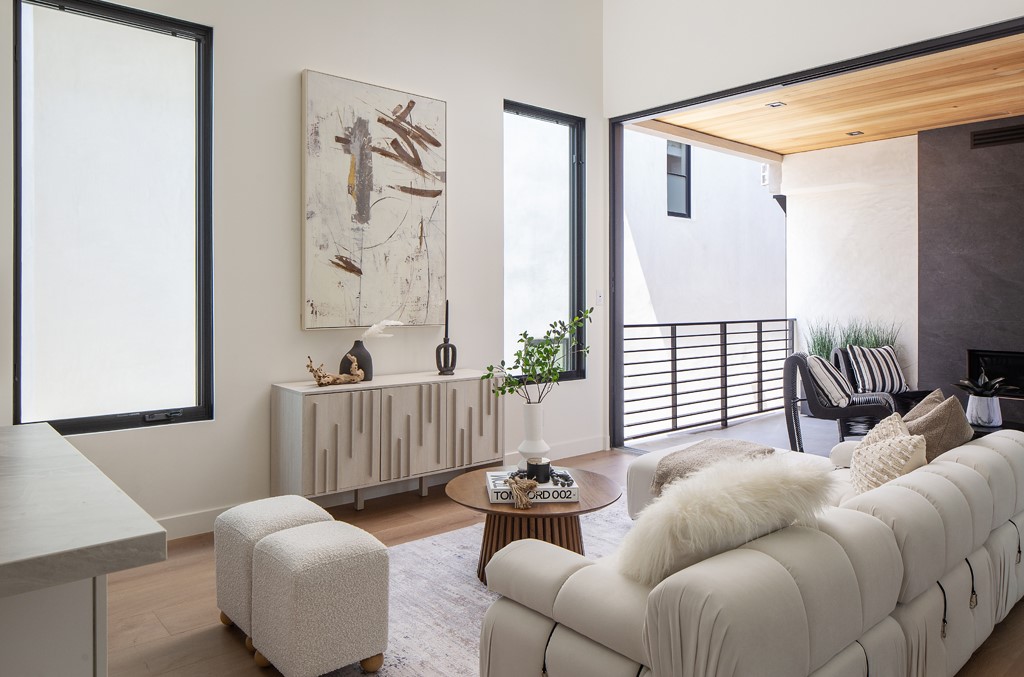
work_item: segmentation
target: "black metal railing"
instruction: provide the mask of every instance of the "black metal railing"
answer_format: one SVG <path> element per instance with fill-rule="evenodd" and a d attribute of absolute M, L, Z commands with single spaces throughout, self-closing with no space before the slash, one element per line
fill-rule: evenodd
<path fill-rule="evenodd" d="M 624 436 L 626 440 L 715 424 L 726 428 L 732 420 L 783 408 L 782 374 L 785 358 L 793 352 L 795 319 L 789 318 L 721 322 L 624 325 Z"/>

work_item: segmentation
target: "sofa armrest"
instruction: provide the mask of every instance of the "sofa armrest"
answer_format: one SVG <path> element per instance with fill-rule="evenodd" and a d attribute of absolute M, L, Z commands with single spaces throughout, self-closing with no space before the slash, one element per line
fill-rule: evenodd
<path fill-rule="evenodd" d="M 536 539 L 522 539 L 511 543 L 495 553 L 485 568 L 488 588 L 493 591 L 526 607 L 552 618 L 555 599 L 565 582 L 580 569 L 595 564 L 592 560 L 566 549 Z"/>
<path fill-rule="evenodd" d="M 844 441 L 837 444 L 831 449 L 829 457 L 833 465 L 837 468 L 850 468 L 852 459 L 853 452 L 860 442 L 858 441 Z"/>

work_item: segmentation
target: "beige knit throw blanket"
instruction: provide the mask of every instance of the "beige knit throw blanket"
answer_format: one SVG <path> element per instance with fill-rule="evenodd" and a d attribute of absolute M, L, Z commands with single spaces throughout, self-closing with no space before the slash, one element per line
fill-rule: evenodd
<path fill-rule="evenodd" d="M 652 483 L 651 490 L 654 496 L 660 496 L 663 486 L 675 480 L 684 478 L 693 473 L 724 459 L 740 457 L 755 458 L 773 453 L 773 448 L 747 441 L 727 439 L 706 439 L 667 455 L 658 462 Z"/>

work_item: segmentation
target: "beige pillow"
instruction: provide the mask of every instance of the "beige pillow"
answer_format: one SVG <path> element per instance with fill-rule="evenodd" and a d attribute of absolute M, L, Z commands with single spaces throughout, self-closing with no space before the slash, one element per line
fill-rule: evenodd
<path fill-rule="evenodd" d="M 868 438 L 855 448 L 851 462 L 850 477 L 854 488 L 859 494 L 870 490 L 926 464 L 926 446 L 925 437 L 918 435 L 897 435 L 866 443 Z"/>
<path fill-rule="evenodd" d="M 907 423 L 920 418 L 930 412 L 944 401 L 945 397 L 940 389 L 936 389 L 930 393 L 903 416 L 903 421 Z"/>
<path fill-rule="evenodd" d="M 954 397 L 950 397 L 920 417 L 906 423 L 911 435 L 922 435 L 926 441 L 926 451 L 927 461 L 930 462 L 943 453 L 973 439 L 974 431 L 968 422 L 962 404 Z"/>

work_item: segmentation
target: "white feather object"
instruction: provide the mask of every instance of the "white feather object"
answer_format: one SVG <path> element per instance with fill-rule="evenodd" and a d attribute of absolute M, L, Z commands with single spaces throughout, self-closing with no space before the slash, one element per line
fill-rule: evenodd
<path fill-rule="evenodd" d="M 384 320 L 371 326 L 362 334 L 361 339 L 362 340 L 373 338 L 379 338 L 392 337 L 394 334 L 384 333 L 385 327 L 398 326 L 405 324 L 401 321 L 389 320 Z"/>
<path fill-rule="evenodd" d="M 619 571 L 624 575 L 652 587 L 672 574 L 706 558 L 736 547 L 768 533 L 797 523 L 816 525 L 815 514 L 827 505 L 834 479 L 830 471 L 817 465 L 789 463 L 778 453 L 763 458 L 723 461 L 665 486 L 661 496 L 643 510 L 616 554 Z"/>

